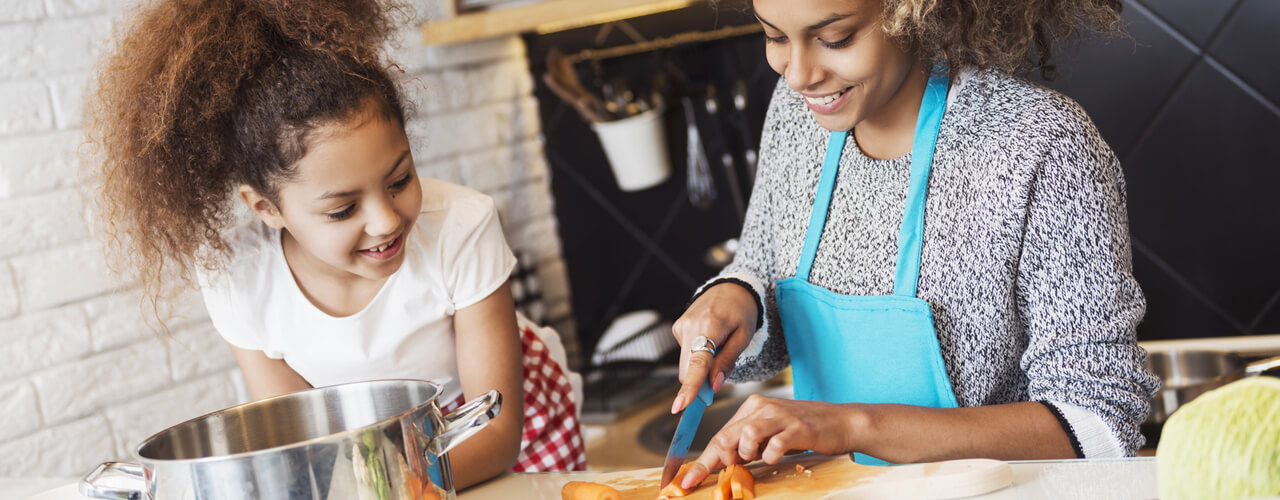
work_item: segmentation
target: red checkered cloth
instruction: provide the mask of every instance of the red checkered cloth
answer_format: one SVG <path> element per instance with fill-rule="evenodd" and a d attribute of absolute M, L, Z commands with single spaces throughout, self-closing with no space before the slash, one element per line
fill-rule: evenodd
<path fill-rule="evenodd" d="M 577 408 L 572 396 L 572 387 L 564 368 L 553 359 L 547 347 L 532 329 L 522 325 L 521 332 L 523 363 L 524 416 L 520 452 L 511 472 L 540 472 L 586 470 L 586 452 L 577 417 Z M 460 397 L 441 409 L 446 415 L 465 403 L 464 397 Z"/>

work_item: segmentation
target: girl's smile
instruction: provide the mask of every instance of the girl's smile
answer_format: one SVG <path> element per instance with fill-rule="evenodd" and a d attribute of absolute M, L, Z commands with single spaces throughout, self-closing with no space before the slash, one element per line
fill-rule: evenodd
<path fill-rule="evenodd" d="M 361 254 L 378 261 L 383 261 L 395 257 L 400 251 L 402 247 L 402 236 L 396 236 L 392 241 L 366 249 L 357 251 Z"/>

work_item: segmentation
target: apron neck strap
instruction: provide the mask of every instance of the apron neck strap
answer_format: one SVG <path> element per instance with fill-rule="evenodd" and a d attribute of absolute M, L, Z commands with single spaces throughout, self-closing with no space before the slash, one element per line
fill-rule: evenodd
<path fill-rule="evenodd" d="M 894 288 L 894 295 L 915 297 L 918 280 L 928 179 L 937 138 L 945 108 L 949 83 L 949 79 L 945 65 L 933 69 L 922 99 L 913 141 L 910 177 L 902 224 L 899 231 Z M 817 247 L 824 228 L 840 159 L 849 132 L 831 132 L 804 244 L 797 267 L 796 277 L 808 282 Z"/>
<path fill-rule="evenodd" d="M 898 239 L 898 251 L 894 284 L 894 295 L 915 297 L 919 275 L 928 180 L 937 139 L 945 109 L 950 77 L 944 67 L 932 70 L 922 99 L 913 141 L 910 177 L 904 211 Z"/>

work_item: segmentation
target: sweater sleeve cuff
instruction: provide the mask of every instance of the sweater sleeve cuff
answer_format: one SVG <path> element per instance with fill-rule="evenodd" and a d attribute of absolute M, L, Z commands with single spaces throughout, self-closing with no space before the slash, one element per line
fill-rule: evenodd
<path fill-rule="evenodd" d="M 698 298 L 707 290 L 716 285 L 724 283 L 732 283 L 742 287 L 748 291 L 756 302 L 757 310 L 756 320 L 757 328 L 752 334 L 751 339 L 745 349 L 740 355 L 740 359 L 747 359 L 756 357 L 761 353 L 768 330 L 767 320 L 768 315 L 764 314 L 765 307 L 764 302 L 765 290 L 763 285 L 759 279 L 749 273 L 732 272 L 722 274 L 710 280 L 699 287 L 690 300 L 690 304 Z"/>
<path fill-rule="evenodd" d="M 1113 458 L 1122 457 L 1126 455 L 1117 437 L 1099 416 L 1083 408 L 1068 403 L 1041 401 L 1057 418 L 1070 439 L 1078 458 Z"/>

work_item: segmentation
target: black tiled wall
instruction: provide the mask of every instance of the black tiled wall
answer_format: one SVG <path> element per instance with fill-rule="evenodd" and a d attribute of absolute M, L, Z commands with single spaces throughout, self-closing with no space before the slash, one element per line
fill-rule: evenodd
<path fill-rule="evenodd" d="M 1132 39 L 1095 40 L 1067 50 L 1059 57 L 1060 77 L 1049 85 L 1076 99 L 1087 110 L 1124 164 L 1128 186 L 1131 232 L 1134 243 L 1135 272 L 1148 299 L 1148 312 L 1138 337 L 1146 339 L 1280 333 L 1280 261 L 1276 257 L 1280 239 L 1280 106 L 1280 2 L 1265 0 L 1200 1 L 1196 0 L 1144 0 L 1125 2 L 1124 22 Z"/>
<path fill-rule="evenodd" d="M 679 316 L 696 287 L 719 271 L 702 261 L 707 249 L 741 233 L 741 218 L 730 197 L 729 173 L 718 160 L 726 150 L 734 157 L 734 175 L 747 198 L 751 184 L 743 154 L 747 135 L 758 144 L 764 116 L 777 76 L 764 62 L 761 37 L 758 33 L 575 65 L 579 77 L 588 88 L 599 88 L 600 83 L 619 76 L 633 88 L 645 87 L 658 72 L 666 75 L 668 83 L 664 120 L 672 174 L 666 182 L 645 190 L 623 193 L 617 186 L 597 137 L 585 122 L 547 88 L 541 79 L 551 47 L 569 54 L 588 48 L 610 47 L 682 33 L 753 24 L 755 20 L 742 10 L 719 8 L 703 5 L 602 26 L 526 38 L 531 70 L 534 75 L 558 221 L 569 278 L 581 352 L 590 354 L 607 326 L 622 313 L 654 308 L 669 320 Z M 705 147 L 718 197 L 709 207 L 697 208 L 689 200 L 686 181 L 686 124 L 679 100 L 686 95 L 696 103 L 696 120 Z M 749 135 L 735 127 L 730 90 L 740 80 L 748 86 L 746 120 Z M 709 116 L 704 105 L 709 84 L 715 87 L 719 112 L 716 118 Z"/>

